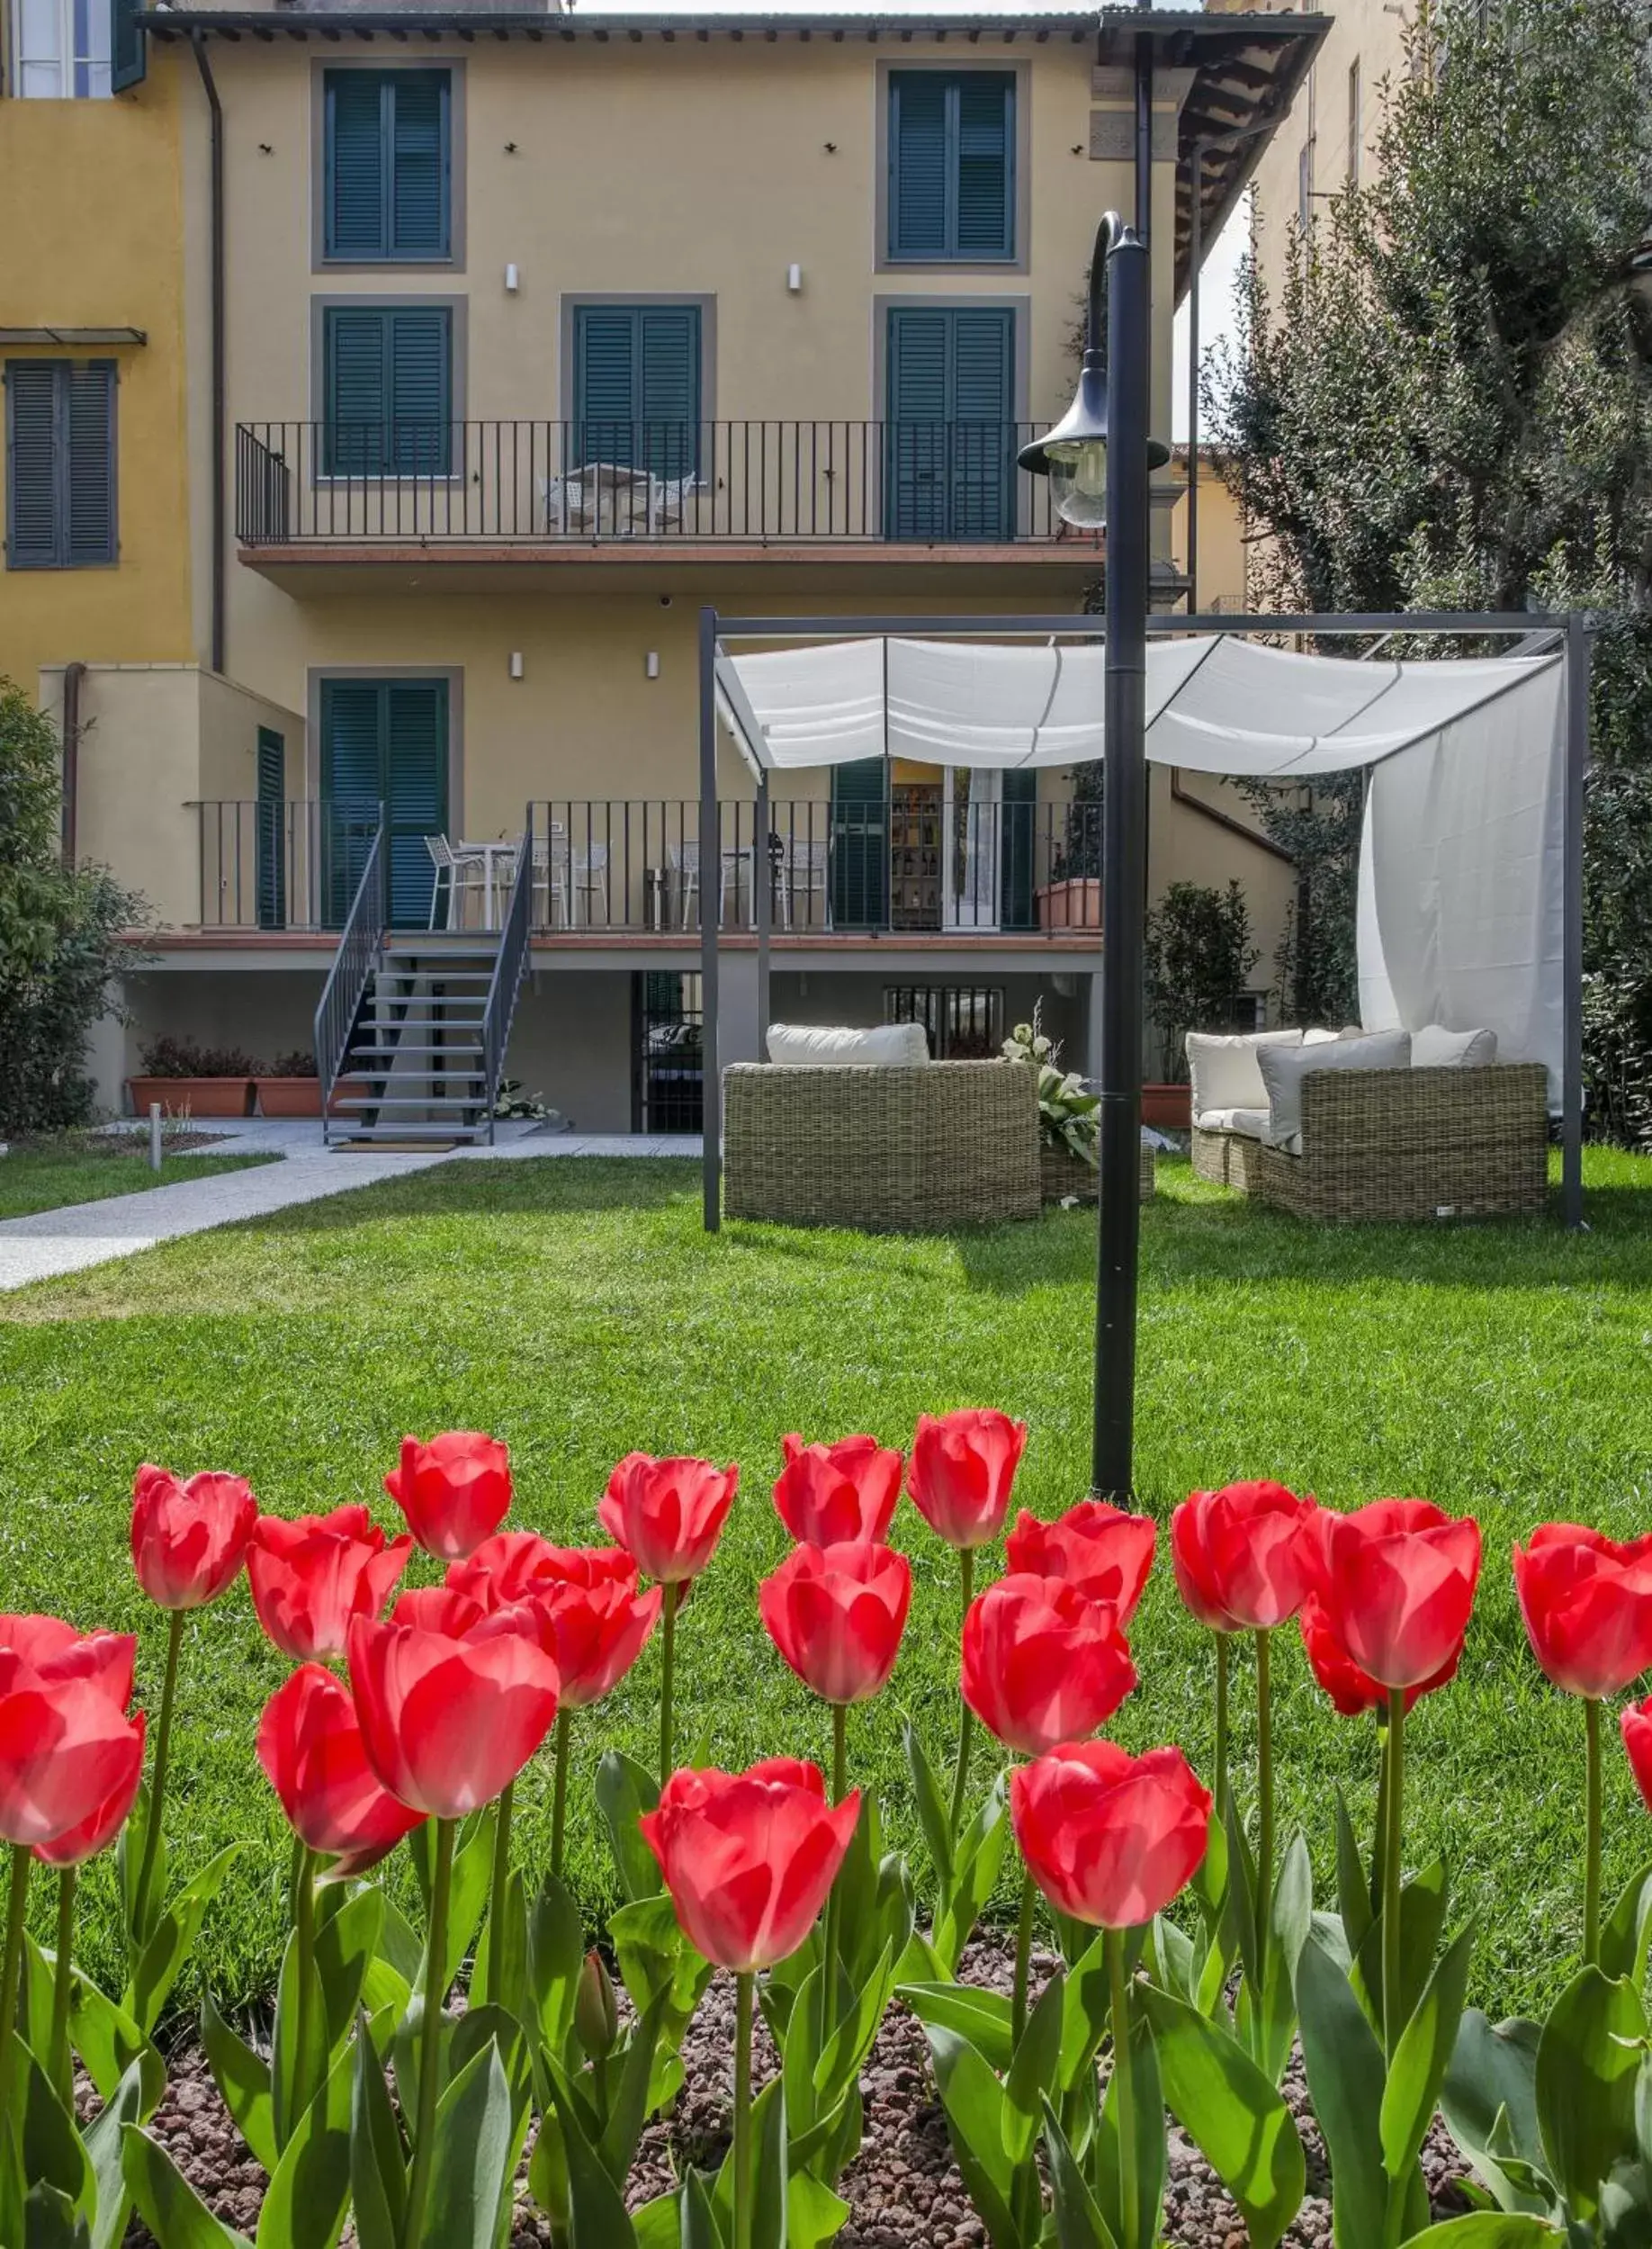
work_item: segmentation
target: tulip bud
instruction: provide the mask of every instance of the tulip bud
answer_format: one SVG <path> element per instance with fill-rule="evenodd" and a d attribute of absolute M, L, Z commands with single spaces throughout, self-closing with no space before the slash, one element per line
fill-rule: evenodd
<path fill-rule="evenodd" d="M 575 2031 L 588 2057 L 597 2061 L 606 2057 L 617 2042 L 619 2029 L 616 2002 L 613 1984 L 599 1953 L 594 1949 L 588 1953 L 579 1977 L 575 2001 L 574 2018 Z"/>

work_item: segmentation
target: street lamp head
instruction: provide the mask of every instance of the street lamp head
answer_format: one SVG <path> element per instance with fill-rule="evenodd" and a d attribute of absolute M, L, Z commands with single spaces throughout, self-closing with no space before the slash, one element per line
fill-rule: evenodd
<path fill-rule="evenodd" d="M 1064 419 L 1042 437 L 1020 449 L 1019 465 L 1032 473 L 1050 476 L 1055 508 L 1062 518 L 1080 528 L 1103 528 L 1107 518 L 1107 454 L 1109 436 L 1104 355 L 1099 349 L 1086 349 L 1075 399 Z M 1148 438 L 1146 451 L 1149 469 L 1164 465 L 1171 454 L 1161 441 Z"/>

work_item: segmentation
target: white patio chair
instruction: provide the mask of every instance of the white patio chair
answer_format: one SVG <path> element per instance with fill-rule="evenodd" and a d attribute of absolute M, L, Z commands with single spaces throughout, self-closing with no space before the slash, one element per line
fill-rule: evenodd
<path fill-rule="evenodd" d="M 829 847 L 826 840 L 799 841 L 782 838 L 783 850 L 776 860 L 777 898 L 782 930 L 791 931 L 794 903 L 800 896 L 804 904 L 803 927 L 830 929 Z M 819 922 L 813 915 L 813 899 L 817 891 L 822 903 Z"/>
<path fill-rule="evenodd" d="M 700 882 L 700 847 L 696 839 L 667 847 L 668 866 L 677 878 L 679 926 L 686 928 L 689 925 L 689 906 L 698 899 Z M 741 860 L 749 857 L 749 850 L 724 850 L 722 855 L 719 877 L 718 927 L 726 922 L 728 893 L 732 871 L 738 881 L 738 869 Z"/>
<path fill-rule="evenodd" d="M 602 920 L 605 926 L 610 919 L 608 880 L 608 845 L 594 842 L 588 846 L 575 845 L 569 856 L 570 882 L 577 916 L 579 899 L 585 898 L 585 922 L 588 928 L 596 926 L 591 904 L 599 895 L 602 903 Z"/>
<path fill-rule="evenodd" d="M 464 927 L 463 892 L 473 888 L 480 897 L 485 878 L 481 858 L 463 850 L 456 854 L 447 835 L 426 835 L 425 841 L 435 868 L 428 925 L 432 931 L 438 927 L 437 913 L 444 897 L 443 877 L 446 877 L 445 919 L 440 925 L 451 930 Z"/>

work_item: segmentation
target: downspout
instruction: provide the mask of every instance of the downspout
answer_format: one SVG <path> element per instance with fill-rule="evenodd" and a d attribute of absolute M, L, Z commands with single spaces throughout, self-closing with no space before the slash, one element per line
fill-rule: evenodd
<path fill-rule="evenodd" d="M 201 31 L 193 32 L 191 45 L 210 112 L 210 202 L 211 443 L 211 570 L 210 660 L 212 672 L 222 674 L 225 664 L 227 514 L 226 483 L 224 166 L 222 107 Z"/>
<path fill-rule="evenodd" d="M 64 866 L 73 868 L 77 859 L 77 784 L 80 725 L 80 693 L 86 669 L 85 662 L 76 660 L 64 666 L 61 724 L 62 760 L 60 814 L 61 825 L 61 856 Z"/>

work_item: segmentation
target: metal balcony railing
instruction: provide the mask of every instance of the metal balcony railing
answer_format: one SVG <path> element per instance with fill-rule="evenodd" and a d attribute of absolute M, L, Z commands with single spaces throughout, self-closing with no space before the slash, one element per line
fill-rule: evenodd
<path fill-rule="evenodd" d="M 1019 471 L 1015 454 L 1042 427 L 1034 423 L 814 420 L 605 423 L 524 419 L 378 424 L 289 420 L 239 423 L 236 432 L 236 534 L 243 547 L 325 544 L 561 544 L 836 542 L 928 545 L 1034 542 L 1075 536 L 1054 516 L 1047 481 Z"/>
<path fill-rule="evenodd" d="M 875 802 L 803 798 L 771 801 L 765 837 L 751 799 L 722 802 L 714 850 L 702 852 L 698 799 L 534 799 L 528 807 L 533 869 L 525 912 L 534 935 L 660 937 L 698 932 L 707 905 L 723 931 L 752 931 L 765 880 L 774 936 L 987 936 L 1039 931 L 1100 931 L 1100 806 L 1093 802 L 1003 802 L 991 787 L 974 798 L 936 784 L 897 785 Z M 325 799 L 285 804 L 205 800 L 198 805 L 202 926 L 227 930 L 327 930 L 339 927 L 354 897 L 377 819 Z M 515 890 L 520 844 L 438 837 L 435 852 L 392 812 L 392 921 L 397 927 L 480 928 L 494 926 Z"/>

